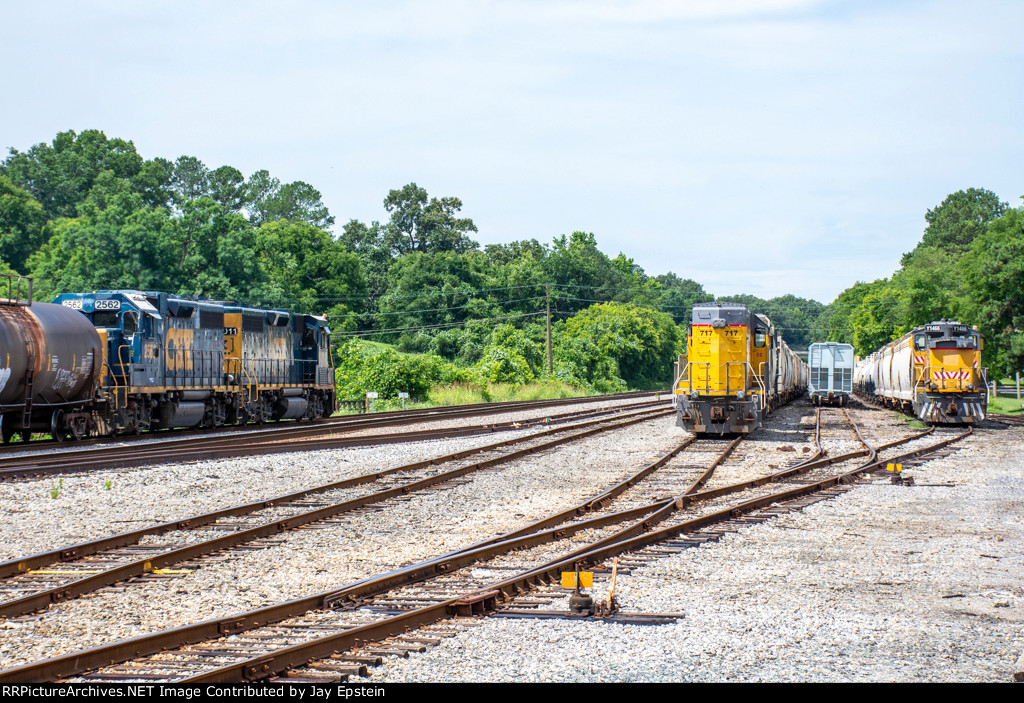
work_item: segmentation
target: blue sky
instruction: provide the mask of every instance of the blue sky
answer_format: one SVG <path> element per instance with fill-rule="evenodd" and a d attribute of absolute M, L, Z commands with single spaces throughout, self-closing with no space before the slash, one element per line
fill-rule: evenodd
<path fill-rule="evenodd" d="M 44 1 L 6 7 L 0 146 L 25 149 L 64 130 L 103 129 L 108 136 L 132 139 L 143 157 L 194 155 L 213 168 L 228 163 L 247 174 L 264 167 L 283 181 L 303 180 L 317 187 L 339 223 L 387 219 L 381 202 L 389 190 L 414 181 L 435 196 L 459 196 L 482 244 L 534 237 L 543 242 L 577 229 L 594 232 L 602 249 L 613 256 L 622 250 L 653 276 L 668 271 L 699 281 L 712 293 L 795 294 L 828 302 L 855 281 L 887 277 L 921 236 L 926 211 L 960 188 L 985 187 L 1016 206 L 1024 192 L 1024 63 L 1023 2 L 839 2 L 804 0 L 462 2 L 60 2 Z"/>

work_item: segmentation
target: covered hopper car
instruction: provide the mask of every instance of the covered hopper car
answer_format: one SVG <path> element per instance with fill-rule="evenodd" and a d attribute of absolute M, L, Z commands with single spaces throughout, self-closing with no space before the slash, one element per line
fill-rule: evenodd
<path fill-rule="evenodd" d="M 847 404 L 852 394 L 855 362 L 854 357 L 854 349 L 852 345 L 833 342 L 811 343 L 808 350 L 808 392 L 813 404 L 819 406 L 823 404 L 843 406 Z"/>
<path fill-rule="evenodd" d="M 56 438 L 135 433 L 150 429 L 253 423 L 287 419 L 314 419 L 332 414 L 337 402 L 328 344 L 329 330 L 323 317 L 259 308 L 159 292 L 113 290 L 59 295 L 53 304 L 19 301 L 16 295 L 0 302 L 0 389 L 0 427 L 5 442 L 17 433 L 48 432 Z"/>
<path fill-rule="evenodd" d="M 749 433 L 761 426 L 764 415 L 803 392 L 807 378 L 806 366 L 788 346 L 767 317 L 750 312 L 745 305 L 729 302 L 700 303 L 694 306 L 687 341 L 687 356 L 680 359 L 674 390 L 677 407 L 677 425 L 699 434 Z"/>
<path fill-rule="evenodd" d="M 958 322 L 943 319 L 914 329 L 902 338 L 883 347 L 860 362 L 855 372 L 855 387 L 858 392 L 883 405 L 910 412 L 923 421 L 933 423 L 969 424 L 983 420 L 986 414 L 988 398 L 985 370 L 980 366 L 983 341 L 979 331 Z"/>

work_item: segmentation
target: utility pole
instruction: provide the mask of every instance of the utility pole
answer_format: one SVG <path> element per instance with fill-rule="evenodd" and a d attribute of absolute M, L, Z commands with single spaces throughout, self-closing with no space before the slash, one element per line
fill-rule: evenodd
<path fill-rule="evenodd" d="M 551 323 L 550 300 L 550 285 L 545 284 L 546 314 L 546 329 L 547 351 L 548 372 L 550 377 L 553 372 L 552 347 L 551 342 Z"/>

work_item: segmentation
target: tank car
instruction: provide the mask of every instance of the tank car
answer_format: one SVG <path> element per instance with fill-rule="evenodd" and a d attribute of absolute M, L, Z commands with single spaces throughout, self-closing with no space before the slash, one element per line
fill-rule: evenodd
<path fill-rule="evenodd" d="M 677 407 L 677 425 L 699 434 L 749 433 L 761 426 L 764 416 L 802 392 L 807 382 L 807 367 L 788 347 L 767 317 L 750 312 L 745 305 L 728 302 L 695 304 L 688 331 L 686 356 L 680 358 L 674 390 Z"/>
<path fill-rule="evenodd" d="M 843 406 L 848 403 L 853 391 L 854 361 L 854 350 L 852 345 L 833 342 L 817 342 L 810 345 L 808 351 L 808 392 L 813 404 L 819 406 L 823 404 Z"/>
<path fill-rule="evenodd" d="M 6 444 L 16 433 L 26 440 L 34 432 L 47 432 L 60 440 L 68 435 L 80 437 L 86 435 L 101 366 L 102 349 L 100 336 L 91 324 L 78 313 L 60 305 L 31 302 L 31 291 L 27 300 L 19 300 L 20 296 L 13 294 L 14 276 L 4 275 L 9 285 L 7 298 L 0 300 L 0 435 Z"/>
<path fill-rule="evenodd" d="M 859 363 L 855 378 L 856 391 L 883 405 L 912 413 L 923 421 L 932 423 L 969 424 L 984 420 L 987 411 L 988 393 L 985 371 L 980 365 L 983 338 L 977 330 L 957 322 L 944 319 L 917 327 L 898 340 L 883 347 Z"/>

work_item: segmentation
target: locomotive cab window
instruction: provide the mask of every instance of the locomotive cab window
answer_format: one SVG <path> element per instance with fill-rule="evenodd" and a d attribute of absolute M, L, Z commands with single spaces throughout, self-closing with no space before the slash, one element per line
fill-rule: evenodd
<path fill-rule="evenodd" d="M 757 331 L 754 335 L 754 346 L 760 348 L 764 347 L 766 344 L 766 333 L 762 331 Z"/>
<path fill-rule="evenodd" d="M 119 327 L 117 312 L 105 311 L 98 311 L 93 314 L 93 326 L 99 328 L 115 328 Z"/>
<path fill-rule="evenodd" d="M 138 317 L 136 313 L 132 312 L 125 312 L 122 319 L 123 325 L 123 333 L 130 336 L 136 334 L 138 331 Z"/>
<path fill-rule="evenodd" d="M 914 336 L 914 346 L 915 350 L 924 350 L 926 347 L 926 335 L 922 333 Z"/>

